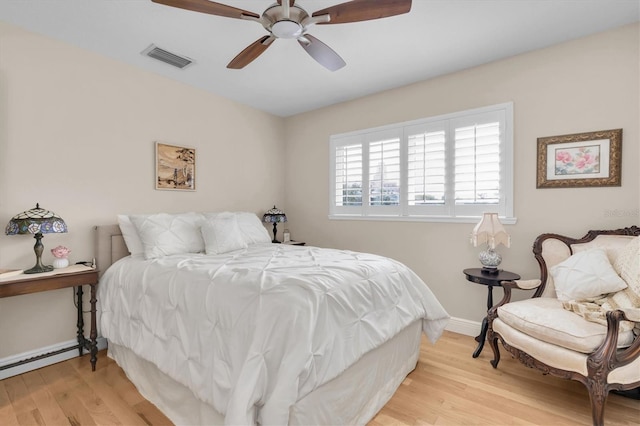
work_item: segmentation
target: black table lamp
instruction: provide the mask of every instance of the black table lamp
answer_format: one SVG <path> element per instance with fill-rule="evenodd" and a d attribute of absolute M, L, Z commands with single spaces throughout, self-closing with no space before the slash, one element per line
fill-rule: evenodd
<path fill-rule="evenodd" d="M 44 247 L 42 243 L 43 234 L 50 233 L 67 233 L 67 226 L 63 219 L 53 212 L 40 208 L 38 203 L 35 208 L 20 213 L 12 218 L 7 225 L 5 231 L 6 235 L 29 234 L 33 234 L 36 241 L 34 247 L 34 251 L 36 255 L 36 263 L 34 267 L 23 272 L 27 274 L 47 272 L 54 270 L 52 265 L 43 265 L 41 259 Z"/>
<path fill-rule="evenodd" d="M 284 212 L 276 208 L 275 204 L 273 208 L 268 210 L 263 216 L 263 222 L 269 223 L 273 223 L 273 238 L 272 243 L 281 243 L 276 239 L 277 229 L 277 223 L 287 222 L 287 218 Z"/>

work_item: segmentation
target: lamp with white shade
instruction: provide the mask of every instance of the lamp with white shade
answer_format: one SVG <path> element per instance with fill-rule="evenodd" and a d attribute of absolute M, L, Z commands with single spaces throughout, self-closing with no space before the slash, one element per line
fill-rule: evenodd
<path fill-rule="evenodd" d="M 502 244 L 506 247 L 510 247 L 510 237 L 501 223 L 497 213 L 484 213 L 482 219 L 474 228 L 471 235 L 471 243 L 476 247 L 486 243 L 486 249 L 479 253 L 479 259 L 483 266 L 482 271 L 489 273 L 498 273 L 498 267 L 502 260 L 500 254 L 495 250 L 498 245 Z"/>

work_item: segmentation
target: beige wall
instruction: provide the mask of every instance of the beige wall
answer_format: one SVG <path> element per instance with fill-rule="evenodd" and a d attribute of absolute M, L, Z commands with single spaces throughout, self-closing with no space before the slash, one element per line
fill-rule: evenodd
<path fill-rule="evenodd" d="M 12 216 L 38 203 L 62 216 L 68 224 L 69 234 L 45 234 L 45 263 L 51 263 L 50 249 L 59 244 L 71 248 L 71 262 L 93 258 L 92 225 L 115 223 L 117 213 L 230 209 L 259 212 L 284 201 L 284 172 L 281 166 L 284 155 L 283 119 L 229 101 L 219 97 L 22 30 L 0 22 L 0 226 L 4 227 Z M 76 336 L 71 288 L 58 291 L 0 299 L 0 358 L 72 339 Z M 155 191 L 154 186 L 154 140 L 197 148 L 197 192 Z M 0 235 L 0 267 L 31 267 L 35 262 L 31 236 L 6 236 L 3 231 Z"/>
<path fill-rule="evenodd" d="M 328 221 L 328 147 L 329 135 L 509 101 L 515 102 L 515 211 L 519 223 L 508 227 L 513 239 L 512 249 L 501 248 L 504 268 L 532 277 L 538 271 L 530 253 L 531 244 L 538 233 L 552 231 L 577 236 L 592 228 L 611 228 L 637 224 L 640 189 L 638 173 L 639 99 L 639 33 L 636 25 L 286 119 L 278 118 L 0 22 L 0 225 L 37 202 L 61 215 L 69 224 L 69 234 L 45 235 L 45 263 L 52 259 L 48 249 L 60 244 L 72 248 L 72 262 L 93 257 L 92 225 L 114 223 L 116 213 L 231 209 L 260 212 L 275 202 L 286 210 L 293 238 L 317 245 L 381 253 L 405 262 L 425 280 L 453 316 L 478 322 L 484 314 L 485 288 L 464 281 L 462 268 L 477 266 L 477 251 L 467 243 L 472 224 Z M 623 186 L 619 188 L 563 189 L 535 190 L 536 137 L 623 127 Z M 0 300 L 0 358 L 75 338 L 71 289 Z M 154 140 L 196 147 L 198 189 L 194 194 L 153 190 Z M 31 267 L 34 261 L 32 237 L 0 236 L 0 267 Z"/>
<path fill-rule="evenodd" d="M 514 102 L 515 212 L 519 222 L 506 227 L 512 236 L 512 247 L 498 249 L 503 255 L 502 267 L 528 277 L 537 276 L 537 265 L 531 254 L 532 241 L 542 232 L 555 232 L 581 237 L 588 229 L 608 229 L 638 224 L 639 190 L 638 158 L 639 116 L 639 26 L 633 25 L 423 82 L 289 118 L 286 122 L 287 155 L 286 160 L 286 178 L 287 214 L 293 220 L 289 227 L 293 238 L 321 246 L 345 248 L 382 254 L 400 260 L 415 270 L 428 284 L 452 316 L 479 322 L 485 314 L 486 288 L 466 282 L 461 270 L 478 266 L 477 249 L 470 246 L 467 239 L 473 224 L 458 224 L 328 220 L 328 148 L 330 135 L 490 105 L 510 101 Z M 622 186 L 613 188 L 535 189 L 537 137 L 611 129 L 623 128 Z"/>

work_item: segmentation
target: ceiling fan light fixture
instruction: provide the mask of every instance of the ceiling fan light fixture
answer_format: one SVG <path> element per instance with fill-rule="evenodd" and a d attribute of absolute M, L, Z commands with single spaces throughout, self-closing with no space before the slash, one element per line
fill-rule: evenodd
<path fill-rule="evenodd" d="M 295 39 L 302 35 L 303 29 L 301 25 L 293 20 L 289 20 L 285 19 L 274 23 L 271 27 L 271 32 L 278 38 L 291 39 Z"/>

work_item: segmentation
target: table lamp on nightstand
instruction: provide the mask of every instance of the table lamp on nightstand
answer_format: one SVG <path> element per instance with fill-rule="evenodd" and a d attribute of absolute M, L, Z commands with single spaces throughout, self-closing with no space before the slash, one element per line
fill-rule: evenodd
<path fill-rule="evenodd" d="M 26 274 L 48 272 L 53 270 L 53 266 L 49 265 L 43 265 L 41 259 L 44 248 L 42 242 L 43 234 L 50 233 L 67 233 L 67 225 L 61 217 L 50 211 L 41 208 L 36 203 L 36 207 L 18 214 L 11 219 L 7 225 L 5 231 L 6 235 L 29 234 L 33 234 L 36 241 L 34 247 L 34 251 L 36 255 L 36 263 L 34 267 L 23 272 Z"/>
<path fill-rule="evenodd" d="M 471 242 L 475 248 L 482 244 L 486 243 L 487 249 L 479 253 L 479 259 L 483 266 L 482 271 L 489 273 L 499 273 L 498 267 L 502 259 L 499 253 L 495 251 L 496 246 L 500 243 L 510 248 L 510 237 L 499 220 L 497 213 L 484 213 L 482 219 L 474 228 L 471 235 Z"/>
<path fill-rule="evenodd" d="M 287 222 L 287 218 L 284 212 L 279 209 L 278 210 L 274 204 L 274 207 L 266 212 L 263 216 L 263 222 L 269 223 L 273 223 L 273 238 L 272 243 L 281 243 L 276 239 L 277 229 L 277 223 L 282 223 Z"/>

